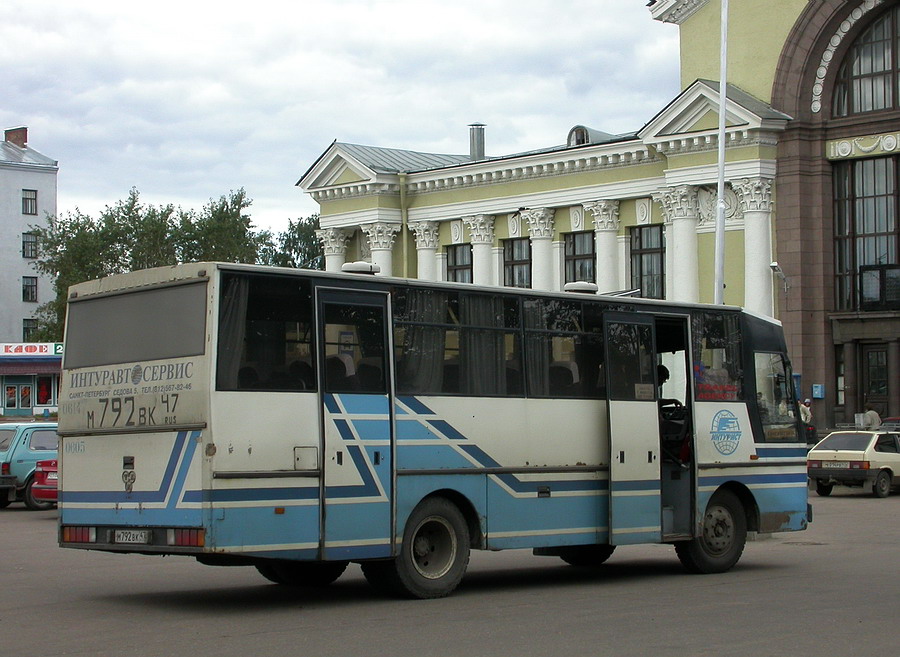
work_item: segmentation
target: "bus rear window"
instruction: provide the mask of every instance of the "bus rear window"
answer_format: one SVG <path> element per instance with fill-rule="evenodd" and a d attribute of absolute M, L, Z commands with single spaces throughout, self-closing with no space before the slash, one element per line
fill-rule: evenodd
<path fill-rule="evenodd" d="M 71 302 L 68 307 L 64 367 L 70 369 L 194 356 L 205 353 L 206 282 L 195 283 L 133 292 Z"/>

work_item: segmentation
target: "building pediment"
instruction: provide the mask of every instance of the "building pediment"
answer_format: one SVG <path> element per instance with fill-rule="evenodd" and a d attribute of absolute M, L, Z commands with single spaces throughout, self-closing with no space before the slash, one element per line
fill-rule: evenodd
<path fill-rule="evenodd" d="M 660 150 L 671 151 L 689 145 L 696 147 L 715 147 L 717 142 L 719 103 L 719 85 L 718 81 L 698 80 L 687 88 L 638 132 L 638 136 L 645 144 L 657 146 Z M 726 128 L 730 142 L 739 142 L 760 137 L 762 133 L 782 131 L 791 117 L 773 108 L 733 85 L 727 85 L 727 94 L 725 106 Z"/>
<path fill-rule="evenodd" d="M 297 184 L 305 191 L 314 191 L 339 186 L 370 183 L 375 181 L 378 173 L 358 160 L 340 143 L 334 142 L 308 171 L 301 178 Z"/>

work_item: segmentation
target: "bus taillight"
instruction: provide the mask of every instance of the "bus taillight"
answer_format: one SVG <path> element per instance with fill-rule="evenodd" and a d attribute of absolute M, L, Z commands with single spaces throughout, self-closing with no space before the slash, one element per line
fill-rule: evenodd
<path fill-rule="evenodd" d="M 203 547 L 205 544 L 205 529 L 175 529 L 168 529 L 167 534 L 168 544 L 173 546 L 196 547 Z"/>
<path fill-rule="evenodd" d="M 67 543 L 96 543 L 96 528 L 83 526 L 64 526 L 62 529 L 62 542 Z"/>

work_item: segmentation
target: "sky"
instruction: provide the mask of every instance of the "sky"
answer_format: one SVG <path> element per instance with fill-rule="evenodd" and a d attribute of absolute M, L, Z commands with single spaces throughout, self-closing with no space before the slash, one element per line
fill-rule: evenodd
<path fill-rule="evenodd" d="M 468 123 L 484 123 L 487 156 L 506 155 L 563 144 L 571 127 L 579 124 L 611 133 L 637 131 L 679 93 L 678 27 L 653 21 L 646 0 L 332 0 L 323 2 L 258 0 L 239 4 L 195 1 L 5 0 L 0 29 L 0 122 L 3 128 L 28 126 L 30 147 L 58 161 L 58 213 L 78 210 L 94 216 L 136 188 L 145 204 L 196 208 L 242 186 L 253 201 L 249 211 L 256 229 L 285 230 L 288 221 L 318 212 L 318 206 L 295 185 L 333 141 L 439 153 L 468 153 Z"/>

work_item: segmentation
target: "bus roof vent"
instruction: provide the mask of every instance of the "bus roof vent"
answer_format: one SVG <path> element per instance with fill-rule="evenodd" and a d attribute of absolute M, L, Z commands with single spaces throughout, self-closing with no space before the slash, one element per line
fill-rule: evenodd
<path fill-rule="evenodd" d="M 599 289 L 597 284 L 584 281 L 567 282 L 564 286 L 564 291 L 589 294 L 597 294 Z"/>
<path fill-rule="evenodd" d="M 363 261 L 355 261 L 357 262 L 344 263 L 340 269 L 344 272 L 351 273 L 374 274 L 379 274 L 381 270 L 380 265 Z"/>

